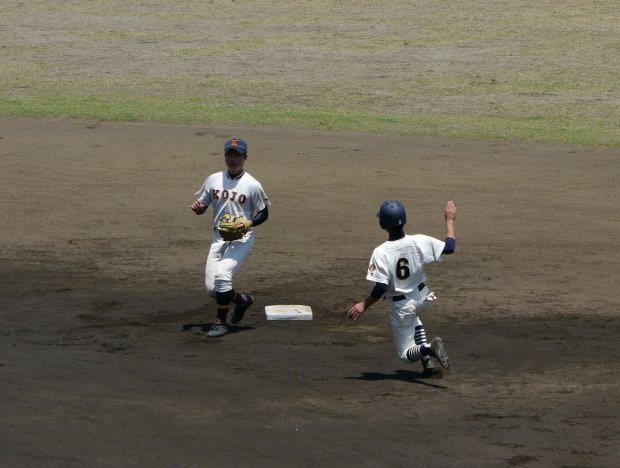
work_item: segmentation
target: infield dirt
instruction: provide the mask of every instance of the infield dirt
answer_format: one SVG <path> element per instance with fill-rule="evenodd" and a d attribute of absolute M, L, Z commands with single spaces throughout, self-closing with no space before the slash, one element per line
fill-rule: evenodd
<path fill-rule="evenodd" d="M 1 210 L 1 385 L 0 466 L 133 466 L 573 466 L 618 467 L 619 357 L 618 335 L 619 227 L 617 202 L 620 171 L 617 149 L 390 137 L 283 130 L 36 120 L 0 118 Z M 441 378 L 423 379 L 419 365 L 408 366 L 396 359 L 384 305 L 379 303 L 353 324 L 344 315 L 352 303 L 365 297 L 372 285 L 363 279 L 372 249 L 385 239 L 374 213 L 388 196 L 402 200 L 409 210 L 408 231 L 444 237 L 443 206 L 449 198 L 457 203 L 457 253 L 427 270 L 439 300 L 423 318 L 430 336 L 442 336 L 454 367 Z M 256 301 L 243 323 L 221 339 L 208 339 L 205 332 L 216 312 L 203 291 L 203 265 L 210 242 L 210 216 L 196 217 L 188 208 L 207 174 L 223 169 L 222 146 L 231 134 L 246 138 L 251 148 L 246 169 L 262 182 L 272 201 L 270 221 L 258 228 L 255 250 L 235 280 L 235 286 L 254 295 Z M 310 322 L 267 322 L 263 310 L 267 304 L 310 304 L 316 317 Z"/>

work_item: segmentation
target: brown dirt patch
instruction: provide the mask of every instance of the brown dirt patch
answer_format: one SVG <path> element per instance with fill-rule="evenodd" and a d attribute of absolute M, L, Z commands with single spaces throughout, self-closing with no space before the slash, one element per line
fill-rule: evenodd
<path fill-rule="evenodd" d="M 443 466 L 617 466 L 618 431 L 618 318 L 619 250 L 617 209 L 619 168 L 616 149 L 489 143 L 261 129 L 0 119 L 1 269 L 2 330 L 0 367 L 4 421 L 0 430 L 0 464 L 10 466 L 272 466 L 277 463 L 293 466 L 410 466 L 413 461 Z M 458 203 L 458 254 L 429 272 L 440 299 L 425 320 L 431 335 L 442 335 L 455 367 L 441 379 L 423 379 L 416 366 L 408 368 L 395 358 L 383 305 L 379 304 L 355 324 L 344 319 L 345 310 L 369 291 L 364 269 L 373 247 L 384 239 L 374 214 L 382 199 L 393 196 L 402 199 L 410 211 L 409 231 L 443 236 L 442 207 L 449 197 Z M 273 202 L 271 219 L 259 229 L 255 250 L 236 280 L 237 287 L 255 294 L 256 303 L 244 324 L 222 339 L 207 339 L 202 327 L 214 318 L 213 304 L 202 295 L 202 270 L 210 239 L 206 220 L 190 213 L 189 204 L 206 175 L 222 167 L 221 146 L 232 133 L 246 137 L 251 147 L 247 170 L 262 181 Z M 266 322 L 262 308 L 273 303 L 311 304 L 317 318 L 307 323 Z"/>

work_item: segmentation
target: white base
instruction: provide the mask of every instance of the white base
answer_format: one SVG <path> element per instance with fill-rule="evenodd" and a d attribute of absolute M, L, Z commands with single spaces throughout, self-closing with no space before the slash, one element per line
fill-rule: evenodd
<path fill-rule="evenodd" d="M 272 305 L 265 307 L 265 311 L 267 320 L 312 320 L 313 317 L 311 307 L 304 305 Z"/>

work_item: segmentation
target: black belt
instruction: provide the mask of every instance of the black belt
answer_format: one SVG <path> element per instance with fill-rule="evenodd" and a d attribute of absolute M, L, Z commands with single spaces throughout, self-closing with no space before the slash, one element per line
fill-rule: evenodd
<path fill-rule="evenodd" d="M 398 295 L 400 296 L 396 296 L 392 297 L 392 301 L 395 301 L 393 302 L 404 300 L 408 298 L 404 295 Z M 424 282 L 421 282 L 417 287 L 418 291 L 422 291 L 426 286 Z"/>

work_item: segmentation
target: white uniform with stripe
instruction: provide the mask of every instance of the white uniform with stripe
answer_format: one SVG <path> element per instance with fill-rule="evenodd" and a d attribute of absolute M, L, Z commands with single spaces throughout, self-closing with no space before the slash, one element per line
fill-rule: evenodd
<path fill-rule="evenodd" d="M 372 255 L 366 279 L 371 281 L 389 285 L 385 297 L 389 304 L 390 321 L 398 355 L 402 359 L 407 361 L 406 351 L 416 344 L 415 339 L 415 328 L 420 322 L 418 316 L 420 312 L 427 309 L 436 297 L 427 284 L 427 278 L 423 271 L 423 265 L 436 261 L 442 261 L 442 253 L 446 242 L 425 235 L 406 235 L 400 239 L 386 242 L 376 248 Z M 392 298 L 405 296 L 395 302 Z"/>
<path fill-rule="evenodd" d="M 242 172 L 239 176 L 232 178 L 226 170 L 211 175 L 207 178 L 202 187 L 196 194 L 199 200 L 206 206 L 212 206 L 213 212 L 213 238 L 205 269 L 205 285 L 209 295 L 215 298 L 215 292 L 225 292 L 232 289 L 232 278 L 234 274 L 242 265 L 251 251 L 255 240 L 254 229 L 249 229 L 242 239 L 230 242 L 225 241 L 221 238 L 217 227 L 221 218 L 227 213 L 251 219 L 260 211 L 270 204 L 269 200 L 260 183 L 246 171 Z"/>

